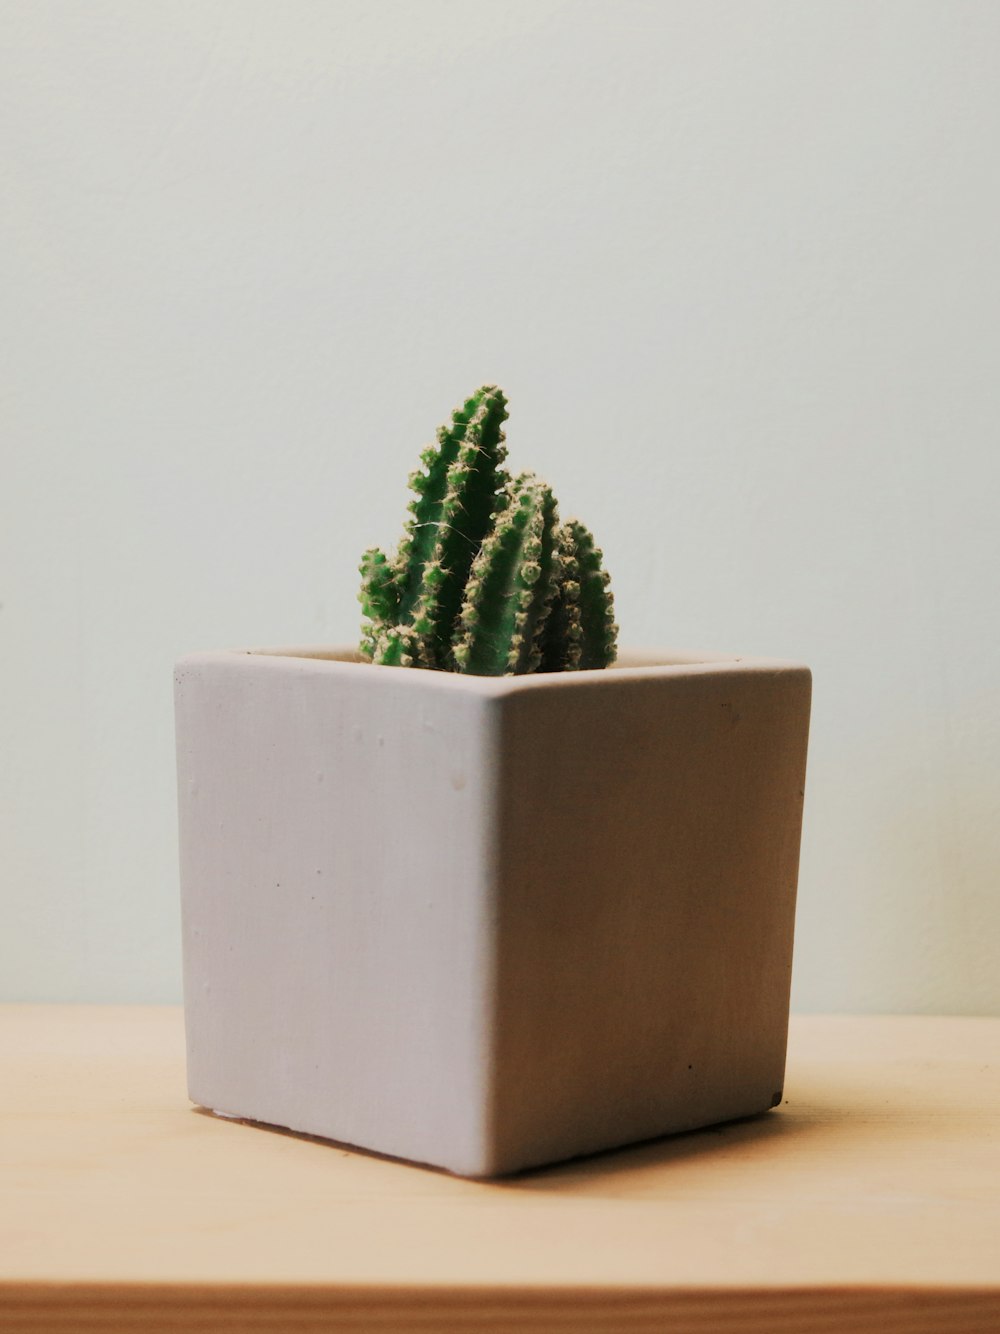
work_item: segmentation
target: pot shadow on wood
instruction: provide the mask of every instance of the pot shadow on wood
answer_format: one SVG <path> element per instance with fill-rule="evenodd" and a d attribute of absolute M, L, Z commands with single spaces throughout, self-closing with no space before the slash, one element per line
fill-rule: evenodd
<path fill-rule="evenodd" d="M 841 1170 L 846 1182 L 872 1170 L 866 1146 L 874 1142 L 883 1146 L 879 1162 L 890 1177 L 897 1164 L 904 1169 L 908 1143 L 932 1135 L 941 1138 L 981 1133 L 982 1109 L 969 1105 L 963 1062 L 945 1068 L 932 1088 L 922 1087 L 915 1096 L 913 1066 L 908 1061 L 872 1063 L 856 1067 L 801 1068 L 778 1108 L 770 1112 L 553 1164 L 496 1181 L 501 1188 L 604 1198 L 705 1201 L 713 1197 L 735 1200 L 763 1200 L 772 1196 L 779 1180 L 791 1194 L 812 1178 L 820 1164 L 826 1183 Z"/>
<path fill-rule="evenodd" d="M 643 1192 L 643 1177 L 648 1184 L 650 1196 L 674 1194 L 671 1184 L 694 1168 L 700 1175 L 706 1168 L 737 1157 L 742 1165 L 759 1153 L 772 1159 L 780 1142 L 787 1141 L 809 1127 L 797 1119 L 772 1111 L 688 1131 L 683 1131 L 549 1164 L 495 1180 L 495 1184 L 508 1189 L 601 1196 L 620 1194 L 633 1198 Z"/>

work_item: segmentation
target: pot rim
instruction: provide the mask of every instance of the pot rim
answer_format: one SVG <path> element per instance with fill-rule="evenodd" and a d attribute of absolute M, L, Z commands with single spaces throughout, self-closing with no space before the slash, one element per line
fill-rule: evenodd
<path fill-rule="evenodd" d="M 392 674 L 392 682 L 414 688 L 453 689 L 485 695 L 503 695 L 528 690 L 577 688 L 584 685 L 623 684 L 630 681 L 728 673 L 810 672 L 804 663 L 779 658 L 755 657 L 712 651 L 642 648 L 623 648 L 614 665 L 607 668 L 504 676 L 480 676 L 421 668 L 402 668 L 373 664 L 362 658 L 354 644 L 263 646 L 197 652 L 186 655 L 178 661 L 177 668 L 214 661 L 232 663 L 234 659 L 253 657 L 264 670 L 293 670 L 324 673 L 335 677 L 362 671 Z"/>

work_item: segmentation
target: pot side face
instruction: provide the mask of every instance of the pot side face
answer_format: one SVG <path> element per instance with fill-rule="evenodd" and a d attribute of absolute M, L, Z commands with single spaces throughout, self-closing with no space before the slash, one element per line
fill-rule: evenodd
<path fill-rule="evenodd" d="M 175 680 L 189 1093 L 200 1105 L 471 1175 L 493 1175 L 767 1109 L 782 1090 L 810 694 L 810 672 L 794 664 L 704 658 L 550 677 L 468 678 L 333 659 L 327 650 L 193 655 L 178 664 Z"/>

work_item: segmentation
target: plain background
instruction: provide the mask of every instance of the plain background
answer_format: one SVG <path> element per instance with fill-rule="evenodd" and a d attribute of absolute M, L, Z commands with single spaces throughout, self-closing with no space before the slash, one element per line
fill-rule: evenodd
<path fill-rule="evenodd" d="M 561 0 L 7 2 L 0 5 L 0 252 L 4 309 L 0 651 L 2 727 L 0 997 L 13 1000 L 178 1001 L 180 989 L 171 668 L 178 655 L 201 648 L 357 639 L 357 559 L 368 544 L 395 542 L 404 517 L 406 474 L 451 408 L 484 380 L 508 392 L 510 464 L 537 469 L 600 538 L 613 579 L 623 643 L 797 657 L 814 668 L 815 692 L 793 999 L 798 1010 L 1000 1012 L 1000 557 L 995 523 L 1000 493 L 1000 4 L 962 0 L 660 2 Z"/>

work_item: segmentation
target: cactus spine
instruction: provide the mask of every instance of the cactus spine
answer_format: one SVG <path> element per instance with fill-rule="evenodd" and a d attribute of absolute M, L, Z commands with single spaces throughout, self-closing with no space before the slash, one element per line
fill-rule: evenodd
<path fill-rule="evenodd" d="M 394 558 L 375 547 L 365 551 L 361 564 L 362 584 L 359 596 L 366 619 L 360 652 L 375 663 L 494 675 L 605 667 L 614 661 L 616 632 L 607 575 L 590 532 L 575 519 L 560 526 L 552 490 L 530 472 L 511 480 L 504 468 L 506 399 L 497 386 L 483 386 L 462 405 L 421 456 L 423 467 L 411 474 L 410 518 Z"/>

